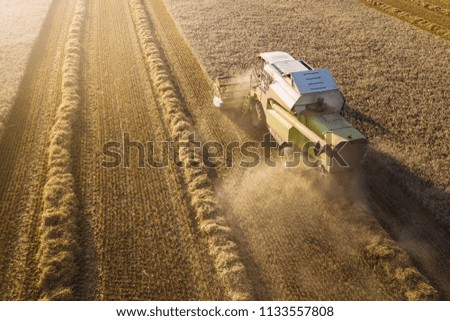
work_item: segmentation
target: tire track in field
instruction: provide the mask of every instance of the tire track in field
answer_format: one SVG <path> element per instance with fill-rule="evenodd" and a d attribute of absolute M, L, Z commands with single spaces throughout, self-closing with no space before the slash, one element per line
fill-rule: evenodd
<path fill-rule="evenodd" d="M 0 221 L 0 282 L 2 299 L 37 299 L 39 295 L 38 281 L 39 275 L 36 256 L 39 245 L 38 228 L 42 212 L 42 195 L 46 177 L 48 154 L 47 145 L 54 116 L 61 97 L 60 89 L 64 47 L 74 7 L 72 1 L 53 1 L 39 36 L 32 51 L 23 80 L 20 86 L 16 102 L 12 110 L 8 128 L 5 132 L 1 147 L 0 162 Z"/>

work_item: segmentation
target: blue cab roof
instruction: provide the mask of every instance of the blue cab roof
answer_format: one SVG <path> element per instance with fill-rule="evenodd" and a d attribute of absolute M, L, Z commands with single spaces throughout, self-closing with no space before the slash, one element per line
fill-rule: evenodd
<path fill-rule="evenodd" d="M 313 70 L 294 72 L 291 73 L 291 76 L 297 88 L 302 95 L 339 89 L 330 71 L 326 69 Z"/>

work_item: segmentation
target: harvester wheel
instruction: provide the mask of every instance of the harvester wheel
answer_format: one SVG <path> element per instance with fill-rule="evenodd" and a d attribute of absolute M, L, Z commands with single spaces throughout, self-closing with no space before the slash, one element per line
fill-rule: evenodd
<path fill-rule="evenodd" d="M 253 126 L 258 129 L 262 129 L 266 124 L 266 121 L 264 111 L 262 105 L 260 101 L 256 99 L 252 103 L 250 112 L 251 120 Z"/>

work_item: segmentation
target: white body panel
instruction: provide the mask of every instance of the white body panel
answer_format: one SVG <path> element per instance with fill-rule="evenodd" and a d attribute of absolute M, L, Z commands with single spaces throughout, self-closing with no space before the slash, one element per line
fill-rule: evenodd
<path fill-rule="evenodd" d="M 269 52 L 261 53 L 260 56 L 262 58 L 268 63 L 270 64 L 281 61 L 291 60 L 295 60 L 296 59 L 287 53 L 285 52 L 277 51 L 275 52 Z"/>
<path fill-rule="evenodd" d="M 267 52 L 259 55 L 266 63 L 263 70 L 272 78 L 270 86 L 274 96 L 278 98 L 283 107 L 289 111 L 293 111 L 295 114 L 299 114 L 305 109 L 307 105 L 316 103 L 319 99 L 329 106 L 333 107 L 338 112 L 340 112 L 345 102 L 342 95 L 328 70 L 314 70 L 304 62 L 296 59 L 287 53 L 283 52 Z M 315 79 L 319 79 L 319 83 L 324 84 L 323 91 L 319 87 L 313 88 Z M 300 80 L 304 81 L 300 84 L 295 82 L 297 80 L 297 76 L 294 81 L 294 75 L 304 76 Z M 314 78 L 313 74 L 309 77 L 304 75 L 309 73 L 318 75 Z M 303 92 L 298 88 L 301 84 Z"/>

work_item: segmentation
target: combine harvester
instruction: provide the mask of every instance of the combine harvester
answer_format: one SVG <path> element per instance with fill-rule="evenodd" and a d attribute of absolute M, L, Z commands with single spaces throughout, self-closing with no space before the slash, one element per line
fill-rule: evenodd
<path fill-rule="evenodd" d="M 315 70 L 304 61 L 296 59 L 284 52 L 269 52 L 258 55 L 258 64 L 253 73 L 246 76 L 218 78 L 214 84 L 213 103 L 216 107 L 227 110 L 238 111 L 242 108 L 244 114 L 250 113 L 250 118 L 253 126 L 260 128 L 266 126 L 279 145 L 296 147 L 313 156 L 315 161 L 327 172 L 333 172 L 351 169 L 358 167 L 364 157 L 367 146 L 367 138 L 349 124 L 343 117 L 346 107 L 346 102 L 333 77 L 328 69 Z"/>

